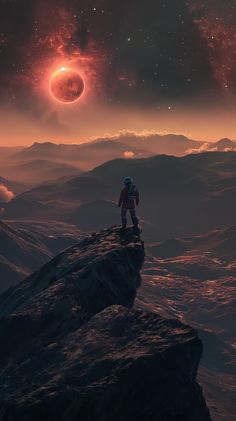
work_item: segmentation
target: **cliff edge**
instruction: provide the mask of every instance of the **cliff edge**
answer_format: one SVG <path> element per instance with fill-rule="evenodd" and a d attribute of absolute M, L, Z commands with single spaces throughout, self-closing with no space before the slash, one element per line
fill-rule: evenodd
<path fill-rule="evenodd" d="M 53 421 L 94 421 L 179 421 L 209 421 L 210 417 L 201 389 L 196 380 L 198 366 L 202 353 L 202 344 L 195 330 L 175 320 L 166 320 L 157 315 L 132 309 L 137 290 L 141 281 L 140 272 L 144 259 L 144 246 L 138 235 L 130 228 L 123 233 L 117 228 L 111 228 L 94 234 L 61 253 L 35 273 L 0 296 L 0 373 L 1 377 L 0 394 L 0 421 L 39 421 L 43 419 Z"/>

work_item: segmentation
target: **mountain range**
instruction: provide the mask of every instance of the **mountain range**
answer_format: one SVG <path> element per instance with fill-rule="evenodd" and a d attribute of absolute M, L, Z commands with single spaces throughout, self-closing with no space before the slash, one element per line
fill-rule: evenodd
<path fill-rule="evenodd" d="M 27 188 L 24 184 L 14 181 L 12 181 L 1 176 L 0 177 L 0 185 L 2 185 L 6 186 L 9 190 L 14 192 L 14 194 L 19 194 L 27 190 Z"/>
<path fill-rule="evenodd" d="M 159 154 L 164 154 L 168 155 L 181 156 L 185 155 L 189 149 L 199 149 L 204 145 L 210 149 L 220 152 L 236 148 L 236 141 L 225 138 L 214 142 L 198 141 L 191 139 L 186 136 L 178 134 L 161 134 L 153 133 L 141 135 L 130 132 L 121 132 L 118 136 L 99 138 L 79 144 L 56 144 L 52 142 L 34 142 L 31 146 L 23 148 L 16 152 L 10 154 L 11 158 L 17 160 L 48 159 L 60 161 L 75 161 L 83 163 L 88 168 L 103 162 L 123 156 L 124 152 L 128 151 L 132 151 L 135 157 Z M 95 159 L 96 163 L 93 162 Z"/>
<path fill-rule="evenodd" d="M 48 180 L 58 178 L 64 175 L 71 174 L 75 169 L 80 170 L 87 171 L 107 161 L 119 158 L 139 158 L 162 154 L 177 156 L 183 156 L 189 153 L 196 152 L 216 151 L 220 152 L 232 150 L 236 150 L 236 142 L 229 139 L 222 139 L 216 142 L 206 142 L 193 140 L 183 135 L 171 134 L 164 135 L 148 133 L 143 135 L 137 134 L 130 132 L 121 133 L 117 136 L 100 138 L 80 144 L 56 144 L 52 142 L 35 142 L 30 147 L 12 148 L 2 148 L 2 155 L 0 156 L 1 170 L 1 175 L 7 178 L 19 180 L 25 182 L 25 171 L 27 170 L 32 173 L 34 184 L 38 177 L 38 182 L 44 181 L 48 174 Z M 42 165 L 41 178 L 39 172 L 39 165 L 40 161 Z"/>
<path fill-rule="evenodd" d="M 93 363 L 85 350 L 96 355 L 94 368 L 104 383 L 107 396 L 107 384 L 113 384 L 113 392 L 118 394 L 125 383 L 116 383 L 102 369 L 107 353 L 114 356 L 114 373 L 122 378 L 124 366 L 119 364 L 119 355 L 128 355 L 129 361 L 126 382 L 135 373 L 136 378 L 141 373 L 136 371 L 136 350 L 140 348 L 146 365 L 150 342 L 159 356 L 162 352 L 160 338 L 168 330 L 166 346 L 168 357 L 173 354 L 175 362 L 178 358 L 173 349 L 175 334 L 185 356 L 190 352 L 198 356 L 191 363 L 191 370 L 198 365 L 203 350 L 196 331 L 185 325 L 198 329 L 204 348 L 198 376 L 214 421 L 235 421 L 235 367 L 234 294 L 236 270 L 235 252 L 236 172 L 236 155 L 232 141 L 224 138 L 214 146 L 199 142 L 192 145 L 192 153 L 181 156 L 154 155 L 150 148 L 154 139 L 142 139 L 132 134 L 132 144 L 147 142 L 147 149 L 137 148 L 137 155 L 132 153 L 131 140 L 111 139 L 107 156 L 114 157 L 113 146 L 117 141 L 117 159 L 103 163 L 87 171 L 80 171 L 76 145 L 70 145 L 38 144 L 14 152 L 9 162 L 31 181 L 27 186 L 2 179 L 2 183 L 17 194 L 10 202 L 1 204 L 5 208 L 0 226 L 0 245 L 1 291 L 11 288 L 0 297 L 0 309 L 11 309 L 0 318 L 0 335 L 5 346 L 3 353 L 10 349 L 8 379 L 0 401 L 0 421 L 10 421 L 13 413 L 27 421 L 37 416 L 35 401 L 46 414 L 50 413 L 50 405 L 64 411 L 59 404 L 62 398 L 69 409 L 71 418 L 77 410 L 71 402 L 70 395 L 77 402 L 77 392 L 71 382 L 69 395 L 63 395 L 64 386 L 71 375 L 68 366 L 84 381 L 76 360 L 85 361 L 83 368 L 88 376 L 93 375 Z M 79 238 L 84 238 L 83 231 L 92 232 L 119 223 L 120 217 L 117 202 L 124 175 L 132 175 L 140 191 L 141 202 L 138 210 L 146 246 L 146 260 L 142 271 L 143 281 L 132 310 L 109 306 L 115 304 L 132 306 L 140 279 L 138 271 L 134 287 L 129 274 L 143 261 L 142 242 L 129 228 L 122 236 L 117 228 L 104 230 L 77 244 Z M 38 377 L 36 391 L 32 398 L 31 392 L 30 367 L 39 364 Z M 106 139 L 94 141 L 101 153 L 96 162 L 102 163 Z M 17 326 L 29 333 L 29 337 L 20 337 L 17 344 L 11 342 L 11 337 L 17 337 Z M 90 403 L 95 403 L 86 390 L 99 391 L 92 382 L 82 390 Z M 58 372 L 50 361 L 58 361 L 63 369 L 62 382 L 58 381 Z M 200 419 L 209 419 L 198 388 L 197 396 L 202 403 Z M 147 383 L 151 396 L 155 387 L 160 387 L 159 378 Z M 128 326 L 128 332 L 120 331 L 115 341 L 113 332 L 119 326 Z M 94 143 L 85 147 L 84 162 L 90 150 L 93 156 Z M 125 391 L 125 400 L 131 389 L 141 393 L 132 382 Z M 114 279 L 118 284 L 117 289 L 113 282 L 112 266 L 121 275 Z M 101 304 L 104 289 L 109 291 L 106 302 Z M 48 370 L 53 374 L 52 382 L 43 375 Z M 106 402 L 99 408 L 110 415 Z M 172 389 L 168 398 L 160 396 L 166 402 L 175 395 Z M 136 420 L 142 413 L 142 409 L 137 406 Z M 185 139 L 180 136 L 176 142 L 185 144 Z M 124 285 L 119 283 L 122 276 L 128 283 Z M 58 160 L 68 153 L 68 161 Z M 36 359 L 29 357 L 29 351 L 36 354 Z M 170 375 L 171 380 L 177 389 L 176 379 Z M 123 420 L 126 415 L 115 408 Z M 50 261 L 57 253 L 73 245 Z M 90 277 L 95 283 L 95 288 L 89 284 Z M 87 296 L 87 282 L 92 295 Z M 37 351 L 38 342 L 44 344 L 48 342 Z M 169 358 L 166 370 L 173 365 Z M 91 301 L 96 308 L 87 308 Z M 5 332 L 12 326 L 12 335 Z M 147 326 L 147 337 L 142 336 Z M 94 336 L 92 348 L 88 345 Z M 75 349 L 75 358 L 69 353 Z M 129 294 L 133 297 L 127 305 Z M 135 337 L 130 338 L 130 328 Z M 173 320 L 169 325 L 165 318 Z M 190 350 L 184 347 L 190 342 Z M 147 407 L 153 404 L 147 399 Z M 129 152 L 125 160 L 124 151 Z M 16 375 L 16 382 L 12 375 L 13 371 Z M 83 350 L 76 348 L 80 343 Z M 121 350 L 124 341 L 127 346 Z M 70 161 L 74 153 L 75 161 Z M 129 418 L 128 406 L 125 407 Z M 195 409 L 195 397 L 192 402 Z"/>
<path fill-rule="evenodd" d="M 149 240 L 164 239 L 170 237 L 208 231 L 212 229 L 227 226 L 234 223 L 236 208 L 236 152 L 209 152 L 207 153 L 188 155 L 184 157 L 177 157 L 161 155 L 144 159 L 125 160 L 121 159 L 110 161 L 78 177 L 70 179 L 60 183 L 54 182 L 34 188 L 16 197 L 10 203 L 6 204 L 4 218 L 11 219 L 28 218 L 46 220 L 57 220 L 76 224 L 80 230 L 93 230 L 111 223 L 117 223 L 119 217 L 116 205 L 119 193 L 122 187 L 122 178 L 126 175 L 132 175 L 140 191 L 141 201 L 138 213 L 145 227 L 145 234 Z M 85 216 L 88 209 L 90 217 L 84 219 L 83 212 Z M 109 221 L 105 220 L 109 213 Z M 95 211 L 99 205 L 99 212 Z"/>

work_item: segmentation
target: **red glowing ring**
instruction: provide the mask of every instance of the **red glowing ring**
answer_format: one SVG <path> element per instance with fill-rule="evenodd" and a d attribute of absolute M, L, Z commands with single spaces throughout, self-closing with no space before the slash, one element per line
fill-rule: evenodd
<path fill-rule="evenodd" d="M 84 80 L 81 75 L 77 70 L 70 68 L 66 67 L 62 67 L 55 71 L 51 76 L 49 80 L 49 91 L 53 99 L 62 104 L 66 105 L 73 104 L 80 100 L 84 93 L 85 89 L 85 84 Z"/>

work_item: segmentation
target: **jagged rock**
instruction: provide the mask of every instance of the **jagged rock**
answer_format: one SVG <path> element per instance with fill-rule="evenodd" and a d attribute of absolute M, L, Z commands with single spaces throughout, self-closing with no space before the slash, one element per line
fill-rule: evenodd
<path fill-rule="evenodd" d="M 111 305 L 116 304 L 132 307 L 141 280 L 140 272 L 144 259 L 144 247 L 138 236 L 134 234 L 132 228 L 123 233 L 117 227 L 99 232 L 86 238 L 76 245 L 61 253 L 40 269 L 15 287 L 10 289 L 0 296 L 0 316 L 2 320 L 0 326 L 0 341 L 4 341 L 5 346 L 0 348 L 0 357 L 4 358 L 5 353 L 9 358 L 9 352 L 14 353 L 16 347 L 24 348 L 32 345 L 32 337 L 37 337 L 38 333 L 51 341 L 55 337 L 65 334 L 89 320 L 91 316 Z"/>
<path fill-rule="evenodd" d="M 209 421 L 210 417 L 201 390 L 196 381 L 197 370 L 202 351 L 202 344 L 194 330 L 174 320 L 166 320 L 157 315 L 131 309 L 140 281 L 140 271 L 144 258 L 144 248 L 139 236 L 130 229 L 123 233 L 116 227 L 93 235 L 59 255 L 37 272 L 17 286 L 0 296 L 0 373 L 2 381 L 0 388 L 0 421 L 65 421 L 70 420 L 97 421 Z"/>

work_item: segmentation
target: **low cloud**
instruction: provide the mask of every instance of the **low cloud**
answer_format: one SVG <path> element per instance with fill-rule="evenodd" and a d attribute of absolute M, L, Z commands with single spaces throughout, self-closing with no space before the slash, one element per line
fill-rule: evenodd
<path fill-rule="evenodd" d="M 218 150 L 217 147 L 213 146 L 209 143 L 205 143 L 199 146 L 201 147 L 198 148 L 191 148 L 185 151 L 186 154 L 203 153 L 206 152 L 216 152 Z"/>
<path fill-rule="evenodd" d="M 145 129 L 141 131 L 135 131 L 123 129 L 124 130 L 119 130 L 116 134 L 106 133 L 102 136 L 93 136 L 88 139 L 88 142 L 102 140 L 118 140 L 122 141 L 122 139 L 132 138 L 143 139 L 158 136 L 164 136 L 168 135 L 179 136 L 183 136 L 191 138 L 191 134 L 182 132 L 166 131 L 148 130 Z"/>
<path fill-rule="evenodd" d="M 236 151 L 236 147 L 229 147 L 221 148 L 213 144 L 206 142 L 199 146 L 199 148 L 191 148 L 185 151 L 186 154 L 194 154 L 208 152 L 225 152 Z"/>
<path fill-rule="evenodd" d="M 224 149 L 224 152 L 236 152 L 236 147 L 228 147 Z"/>
<path fill-rule="evenodd" d="M 7 203 L 11 201 L 14 197 L 14 193 L 8 189 L 5 185 L 1 184 L 0 185 L 0 202 L 3 203 Z"/>
<path fill-rule="evenodd" d="M 132 151 L 125 151 L 123 154 L 125 158 L 133 158 L 135 155 L 136 154 Z"/>

